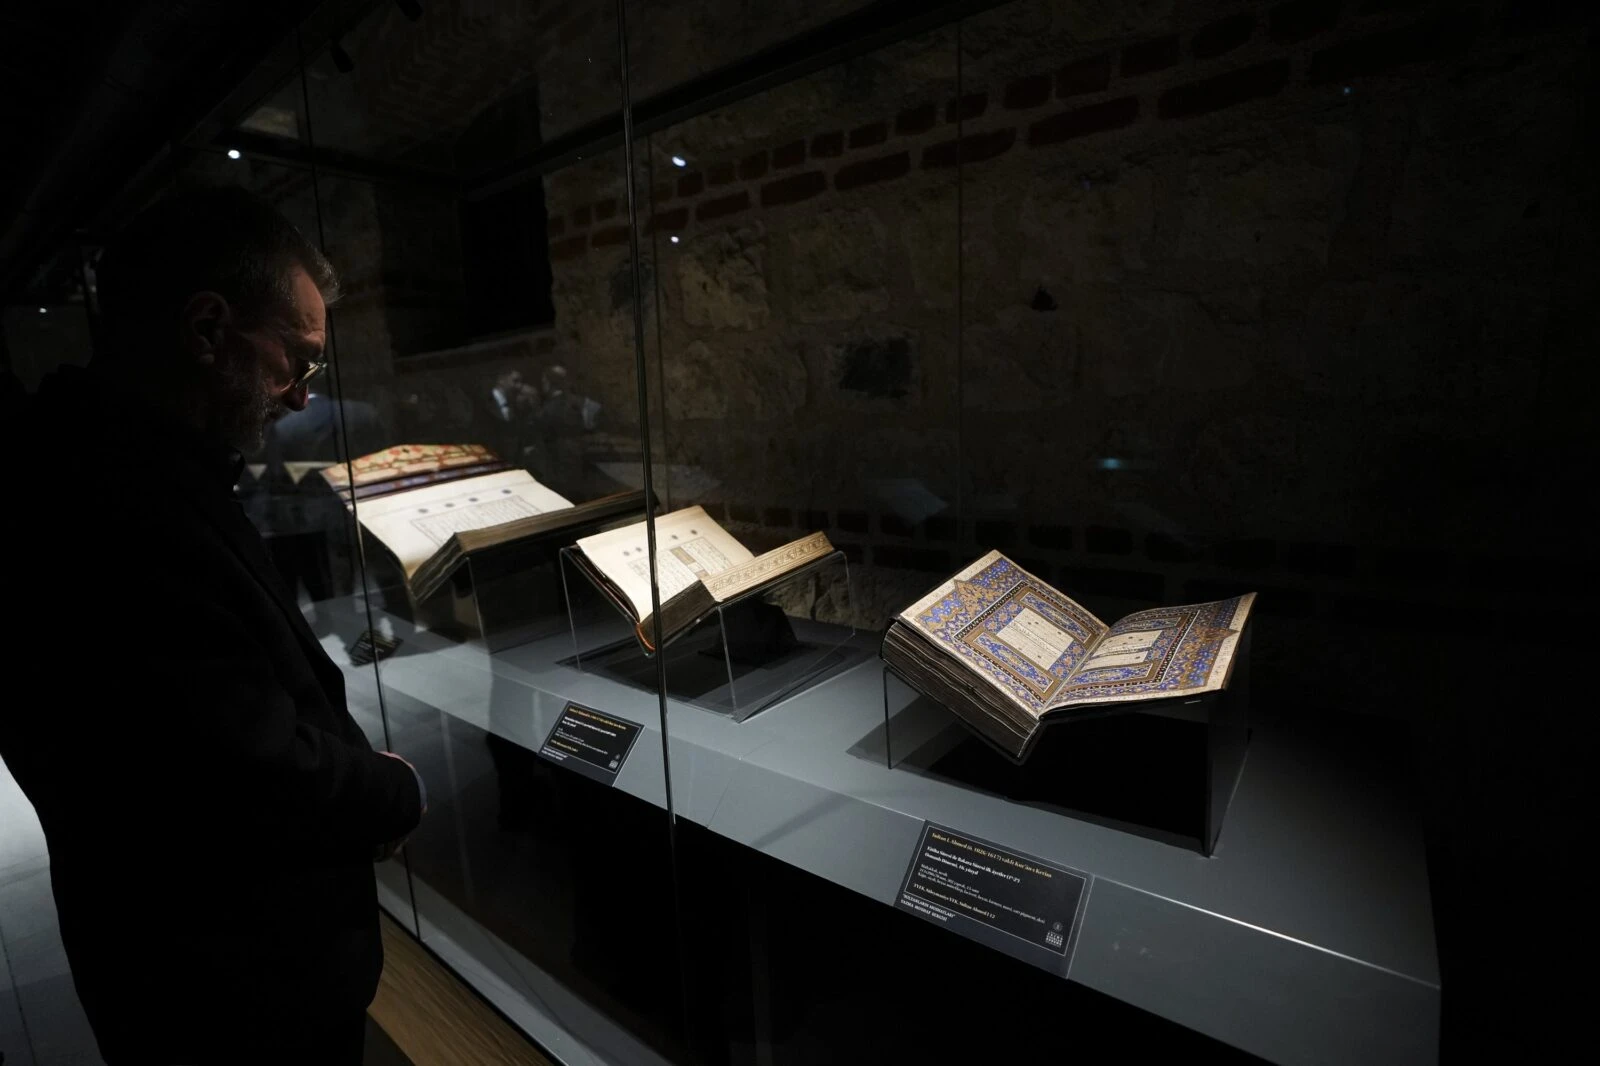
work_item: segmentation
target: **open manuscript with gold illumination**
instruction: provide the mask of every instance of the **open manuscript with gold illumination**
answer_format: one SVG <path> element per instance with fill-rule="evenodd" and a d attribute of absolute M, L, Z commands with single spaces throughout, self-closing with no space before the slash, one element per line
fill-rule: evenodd
<path fill-rule="evenodd" d="M 411 599 L 420 604 L 438 592 L 468 559 L 486 552 L 548 540 L 557 548 L 575 536 L 645 509 L 643 492 L 620 492 L 577 505 L 537 481 L 526 470 L 514 468 L 481 445 L 448 444 L 444 445 L 400 445 L 322 470 L 321 474 L 354 512 L 363 530 L 400 564 Z"/>
<path fill-rule="evenodd" d="M 642 522 L 579 539 L 573 561 L 632 623 L 642 647 L 652 652 L 694 626 L 722 604 L 776 585 L 801 569 L 832 555 L 835 550 L 824 533 L 812 533 L 758 556 L 745 547 L 696 505 L 655 519 L 658 593 L 660 605 L 659 636 L 652 612 L 650 552 L 646 524 Z"/>
<path fill-rule="evenodd" d="M 998 552 L 991 551 L 900 613 L 885 634 L 881 654 L 886 663 L 916 689 L 940 702 L 988 741 L 1017 761 L 1025 757 L 1046 721 L 1084 710 L 1134 702 L 1191 697 L 1224 689 L 1256 594 L 1250 593 L 1210 603 L 1143 610 L 1108 624 Z"/>

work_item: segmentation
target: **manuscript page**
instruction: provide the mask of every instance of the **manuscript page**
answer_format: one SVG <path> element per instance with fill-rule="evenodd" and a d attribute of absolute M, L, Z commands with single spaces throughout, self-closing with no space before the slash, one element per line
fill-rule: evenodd
<path fill-rule="evenodd" d="M 656 521 L 659 595 L 662 604 L 703 578 L 710 578 L 753 560 L 752 554 L 696 505 L 659 517 Z M 643 621 L 651 612 L 650 577 L 646 524 L 642 522 L 583 538 L 577 542 L 590 564 L 603 573 L 632 605 L 636 619 Z"/>
<path fill-rule="evenodd" d="M 1050 706 L 1076 667 L 1096 646 L 1108 628 L 1086 609 L 993 550 L 902 612 L 898 618 L 948 656 L 950 664 L 970 672 L 995 688 L 1034 720 Z"/>
<path fill-rule="evenodd" d="M 526 471 L 514 470 L 446 482 L 357 502 L 355 513 L 363 526 L 393 552 L 400 561 L 408 579 L 458 531 L 480 529 L 573 506 L 569 501 L 536 481 Z"/>
<path fill-rule="evenodd" d="M 1197 695 L 1224 687 L 1238 642 L 1254 600 L 1255 592 L 1203 604 L 1159 608 L 1136 612 L 1116 622 L 1088 657 L 1079 662 L 1055 700 L 1057 706 L 1118 703 L 1182 695 Z"/>

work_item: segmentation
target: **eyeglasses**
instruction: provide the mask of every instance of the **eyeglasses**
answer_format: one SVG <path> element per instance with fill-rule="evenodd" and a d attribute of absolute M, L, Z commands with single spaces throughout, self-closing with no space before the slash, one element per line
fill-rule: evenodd
<path fill-rule="evenodd" d="M 287 393 L 308 382 L 328 367 L 327 360 L 309 359 L 297 353 L 304 346 L 288 331 L 282 327 L 270 324 L 263 324 L 260 328 L 276 337 L 287 355 L 292 359 L 305 364 L 305 368 L 295 375 L 290 382 L 281 389 L 279 393 Z"/>
<path fill-rule="evenodd" d="M 300 373 L 285 387 L 281 391 L 286 393 L 308 382 L 318 374 L 325 370 L 328 365 L 326 361 L 307 361 L 305 370 Z"/>

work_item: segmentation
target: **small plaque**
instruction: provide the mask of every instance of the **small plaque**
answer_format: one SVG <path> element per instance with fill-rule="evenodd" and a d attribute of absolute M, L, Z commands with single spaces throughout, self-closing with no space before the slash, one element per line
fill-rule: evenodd
<path fill-rule="evenodd" d="M 360 666 L 369 664 L 376 660 L 386 659 L 403 643 L 400 639 L 386 636 L 369 629 L 362 633 L 355 643 L 347 650 L 352 665 Z"/>
<path fill-rule="evenodd" d="M 540 755 L 559 763 L 580 774 L 605 784 L 613 784 L 640 731 L 639 725 L 572 703 L 568 702 L 539 751 Z"/>
<path fill-rule="evenodd" d="M 896 906 L 1004 953 L 1066 976 L 1089 883 L 1088 875 L 940 826 L 926 822 L 896 900 Z"/>

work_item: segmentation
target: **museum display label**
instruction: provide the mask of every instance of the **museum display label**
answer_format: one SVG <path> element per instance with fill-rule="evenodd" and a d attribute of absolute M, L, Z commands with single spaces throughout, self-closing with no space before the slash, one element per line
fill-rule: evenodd
<path fill-rule="evenodd" d="M 919 842 L 906 871 L 895 905 L 989 947 L 1065 977 L 1089 883 L 1087 875 L 1032 856 L 1011 850 L 939 825 L 924 823 Z"/>
<path fill-rule="evenodd" d="M 575 772 L 605 784 L 613 784 L 640 731 L 639 725 L 569 702 L 563 710 L 539 751 L 541 756 L 562 764 Z"/>

